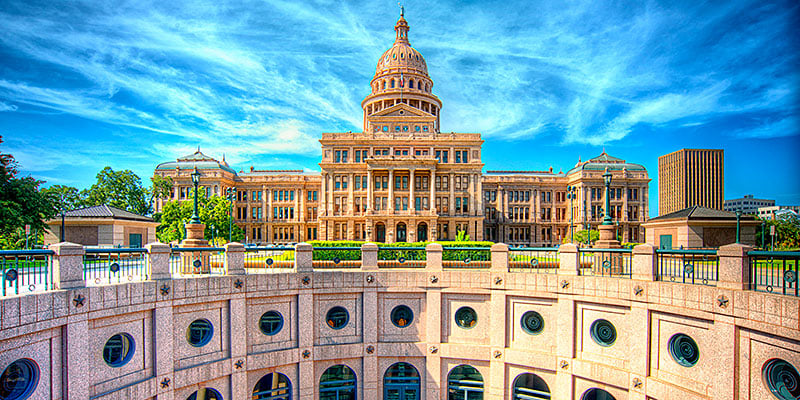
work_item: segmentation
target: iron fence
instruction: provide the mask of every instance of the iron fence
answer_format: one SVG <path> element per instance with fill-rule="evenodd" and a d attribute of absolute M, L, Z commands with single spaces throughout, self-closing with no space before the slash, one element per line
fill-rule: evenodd
<path fill-rule="evenodd" d="M 172 248 L 169 263 L 169 270 L 172 275 L 195 275 L 224 274 L 225 249 L 219 247 L 177 248 Z"/>
<path fill-rule="evenodd" d="M 463 269 L 465 268 L 474 269 L 491 268 L 491 249 L 488 247 L 443 247 L 442 264 L 443 268 L 456 268 Z"/>
<path fill-rule="evenodd" d="M 750 261 L 750 288 L 753 290 L 796 296 L 800 296 L 800 292 L 798 288 L 798 277 L 800 273 L 800 251 L 750 251 L 748 254 Z"/>
<path fill-rule="evenodd" d="M 312 267 L 317 269 L 361 268 L 361 247 L 315 247 L 312 251 Z"/>
<path fill-rule="evenodd" d="M 276 269 L 289 268 L 294 268 L 295 256 L 295 250 L 291 247 L 245 247 L 244 266 L 246 273 L 265 273 Z"/>
<path fill-rule="evenodd" d="M 2 295 L 17 295 L 21 293 L 27 293 L 54 289 L 54 283 L 52 265 L 53 250 L 0 250 L 0 268 L 2 271 Z"/>
<path fill-rule="evenodd" d="M 686 249 L 682 250 L 678 249 L 673 250 L 661 249 L 657 249 L 657 269 L 656 280 L 685 283 L 709 285 L 714 286 L 718 280 L 719 276 L 719 260 L 716 250 Z"/>
<path fill-rule="evenodd" d="M 83 269 L 85 281 L 89 284 L 118 283 L 135 281 L 148 280 L 150 275 L 147 250 L 143 248 L 86 248 L 83 260 Z"/>
<path fill-rule="evenodd" d="M 590 276 L 605 276 L 630 278 L 632 269 L 632 249 L 608 249 L 586 248 L 579 248 L 579 267 L 581 275 Z"/>
<path fill-rule="evenodd" d="M 557 273 L 560 263 L 558 248 L 552 247 L 553 248 L 543 247 L 539 248 L 535 247 L 519 247 L 517 248 L 509 248 L 509 261 L 508 263 L 509 271 L 514 272 L 554 273 Z"/>
<path fill-rule="evenodd" d="M 379 247 L 378 254 L 378 264 L 379 268 L 425 268 L 427 260 L 427 253 L 425 247 Z"/>

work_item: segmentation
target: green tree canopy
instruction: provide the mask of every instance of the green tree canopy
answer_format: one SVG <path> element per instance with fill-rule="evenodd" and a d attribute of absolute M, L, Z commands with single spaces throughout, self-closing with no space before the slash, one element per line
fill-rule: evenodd
<path fill-rule="evenodd" d="M 82 207 L 84 206 L 84 201 L 78 189 L 74 187 L 59 185 L 53 185 L 47 188 L 43 188 L 41 192 L 50 199 L 51 202 L 55 207 L 57 211 L 67 211 Z"/>
<path fill-rule="evenodd" d="M 587 234 L 592 244 L 599 239 L 599 231 L 593 230 L 582 230 L 574 232 L 574 244 L 583 244 L 587 243 Z M 570 239 L 568 235 L 561 241 L 564 243 L 570 243 Z"/>
<path fill-rule="evenodd" d="M 774 238 L 774 250 L 795 250 L 800 249 L 800 221 L 794 218 L 788 218 L 775 220 L 767 219 L 763 220 L 765 226 L 763 231 L 764 235 L 763 240 L 761 236 L 762 233 L 760 227 L 756 229 L 756 243 L 765 249 L 771 249 Z M 775 233 L 774 237 L 770 234 L 771 226 L 775 226 Z"/>
<path fill-rule="evenodd" d="M 216 237 L 227 241 L 229 225 L 232 223 L 229 213 L 230 202 L 226 199 L 217 195 L 207 198 L 202 187 L 198 199 L 198 212 L 202 223 L 206 224 L 204 238 L 211 241 L 213 229 L 212 224 L 216 229 Z M 179 241 L 185 238 L 185 233 L 183 227 L 184 222 L 189 223 L 193 212 L 193 201 L 171 201 L 164 204 L 160 218 L 160 224 L 157 228 L 157 234 L 158 240 L 164 243 Z M 236 224 L 232 224 L 232 241 L 244 241 L 244 232 Z M 193 189 L 189 198 L 193 195 Z"/>
<path fill-rule="evenodd" d="M 168 176 L 154 175 L 151 179 L 151 190 L 152 197 L 157 198 L 165 199 L 169 197 L 173 190 L 173 186 L 174 184 L 172 178 Z"/>
<path fill-rule="evenodd" d="M 140 178 L 130 170 L 114 171 L 111 167 L 107 166 L 97 174 L 97 182 L 89 188 L 81 192 L 81 196 L 85 198 L 85 205 L 90 206 L 101 205 L 105 204 L 138 214 L 145 215 L 149 213 L 151 209 L 149 190 L 143 187 Z"/>

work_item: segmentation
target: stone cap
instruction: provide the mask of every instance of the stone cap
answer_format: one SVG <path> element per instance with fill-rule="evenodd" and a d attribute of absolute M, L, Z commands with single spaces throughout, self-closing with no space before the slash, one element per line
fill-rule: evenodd
<path fill-rule="evenodd" d="M 437 243 L 431 243 L 425 246 L 426 250 L 426 251 L 441 252 L 443 251 L 443 248 L 441 244 Z"/>
<path fill-rule="evenodd" d="M 365 243 L 361 245 L 361 250 L 364 251 L 364 250 L 377 251 L 379 247 L 377 244 L 369 242 L 370 243 Z"/>
<path fill-rule="evenodd" d="M 155 243 L 150 243 L 145 245 L 144 247 L 149 251 L 147 252 L 151 254 L 166 253 L 171 253 L 171 247 L 167 244 L 162 243 L 158 242 L 153 242 Z"/>
<path fill-rule="evenodd" d="M 224 245 L 225 251 L 228 252 L 232 251 L 233 252 L 244 252 L 245 248 L 243 244 L 236 242 L 231 242 Z"/>
<path fill-rule="evenodd" d="M 494 252 L 499 252 L 508 251 L 509 247 L 507 244 L 503 243 L 496 243 L 491 246 L 491 251 Z"/>
<path fill-rule="evenodd" d="M 313 246 L 311 244 L 304 242 L 296 244 L 295 249 L 297 251 L 311 251 L 313 250 Z"/>
<path fill-rule="evenodd" d="M 633 247 L 633 254 L 635 254 L 650 255 L 655 254 L 656 247 L 652 245 L 648 244 L 640 244 Z"/>
<path fill-rule="evenodd" d="M 753 247 L 752 246 L 734 243 L 722 246 L 717 250 L 717 255 L 721 257 L 723 256 L 732 257 L 740 257 L 742 258 L 747 256 L 747 252 L 752 251 Z"/>
<path fill-rule="evenodd" d="M 578 253 L 578 246 L 572 243 L 567 243 L 565 244 L 561 244 L 558 249 L 559 254 L 560 253 Z"/>
<path fill-rule="evenodd" d="M 52 250 L 55 254 L 59 256 L 80 255 L 84 255 L 85 251 L 83 246 L 75 243 L 67 242 L 63 242 L 48 246 L 48 249 Z"/>

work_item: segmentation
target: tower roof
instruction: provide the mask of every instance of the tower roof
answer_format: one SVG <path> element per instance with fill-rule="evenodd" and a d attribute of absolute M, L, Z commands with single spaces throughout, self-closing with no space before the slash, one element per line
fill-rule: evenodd
<path fill-rule="evenodd" d="M 408 37 L 409 25 L 402 14 L 395 25 L 396 39 L 392 47 L 385 51 L 378 60 L 376 71 L 376 75 L 380 75 L 397 69 L 407 70 L 421 73 L 427 76 L 427 66 L 423 56 L 415 49 L 409 43 Z"/>

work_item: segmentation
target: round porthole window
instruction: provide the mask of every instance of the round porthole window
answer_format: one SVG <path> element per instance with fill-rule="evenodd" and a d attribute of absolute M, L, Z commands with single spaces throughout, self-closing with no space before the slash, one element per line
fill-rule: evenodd
<path fill-rule="evenodd" d="M 34 391 L 38 385 L 39 373 L 39 369 L 37 364 L 31 360 L 27 359 L 18 359 L 10 364 L 3 372 L 0 376 L 0 398 L 8 400 L 23 400 L 28 398 Z"/>
<path fill-rule="evenodd" d="M 123 333 L 119 334 L 115 334 L 106 341 L 103 351 L 103 359 L 110 367 L 121 367 L 130 361 L 135 351 L 135 344 L 133 338 L 128 334 Z"/>
<path fill-rule="evenodd" d="M 770 359 L 764 366 L 762 370 L 762 376 L 769 390 L 777 399 L 784 400 L 795 400 L 800 398 L 800 376 L 796 368 L 786 361 L 779 359 Z"/>
<path fill-rule="evenodd" d="M 692 338 L 685 334 L 680 333 L 672 336 L 669 340 L 668 344 L 670 353 L 675 362 L 682 366 L 689 367 L 694 366 L 697 362 L 699 358 L 699 349 L 696 343 Z"/>
<path fill-rule="evenodd" d="M 458 309 L 455 314 L 455 320 L 457 325 L 462 328 L 467 329 L 473 328 L 477 323 L 477 314 L 473 308 L 465 306 Z"/>
<path fill-rule="evenodd" d="M 404 328 L 408 326 L 412 323 L 413 319 L 413 312 L 408 306 L 404 305 L 395 306 L 390 315 L 392 323 L 397 327 Z"/>
<path fill-rule="evenodd" d="M 262 332 L 267 335 L 271 336 L 277 334 L 282 329 L 283 323 L 283 317 L 279 312 L 275 311 L 266 311 L 261 317 L 259 321 L 259 327 Z"/>
<path fill-rule="evenodd" d="M 213 336 L 213 326 L 210 321 L 203 319 L 199 319 L 192 322 L 187 329 L 187 340 L 193 347 L 201 347 L 207 344 Z"/>
<path fill-rule="evenodd" d="M 600 346 L 608 347 L 614 344 L 617 336 L 616 330 L 613 324 L 607 320 L 603 319 L 598 319 L 591 324 L 590 333 L 591 338 Z"/>
<path fill-rule="evenodd" d="M 532 335 L 536 335 L 542 332 L 544 328 L 544 321 L 542 316 L 538 312 L 534 311 L 526 311 L 523 315 L 521 319 L 521 325 L 523 330 L 527 333 Z"/>
<path fill-rule="evenodd" d="M 339 306 L 337 306 L 330 309 L 327 313 L 326 317 L 326 321 L 327 325 L 333 329 L 341 329 L 346 326 L 349 320 L 349 315 L 346 309 Z"/>

